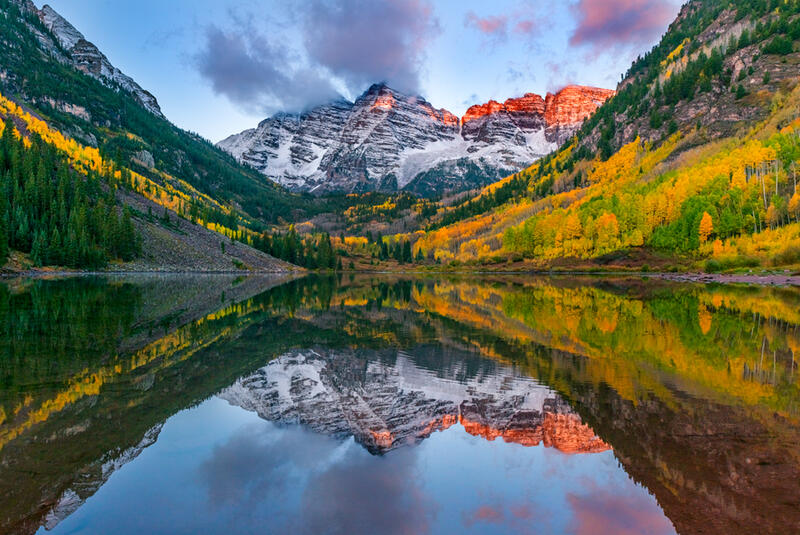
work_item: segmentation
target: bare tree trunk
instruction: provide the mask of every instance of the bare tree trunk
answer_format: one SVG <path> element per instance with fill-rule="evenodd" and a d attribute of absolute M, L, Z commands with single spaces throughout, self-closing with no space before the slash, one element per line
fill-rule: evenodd
<path fill-rule="evenodd" d="M 779 170 L 779 165 L 777 159 L 774 164 L 775 172 L 775 179 L 776 185 L 775 183 L 776 191 L 776 197 L 779 193 L 778 188 L 779 178 L 778 174 Z"/>

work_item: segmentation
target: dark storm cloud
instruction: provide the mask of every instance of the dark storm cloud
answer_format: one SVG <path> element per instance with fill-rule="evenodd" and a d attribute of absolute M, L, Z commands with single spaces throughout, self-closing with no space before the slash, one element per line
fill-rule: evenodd
<path fill-rule="evenodd" d="M 252 27 L 227 30 L 212 25 L 206 29 L 205 46 L 196 56 L 197 67 L 201 75 L 210 81 L 214 91 L 229 98 L 233 102 L 250 111 L 269 112 L 281 109 L 295 111 L 301 110 L 310 105 L 321 103 L 336 96 L 336 92 L 328 78 L 312 67 L 298 66 L 298 60 L 286 48 L 271 42 Z"/>
<path fill-rule="evenodd" d="M 304 33 L 305 44 L 309 58 L 345 81 L 351 90 L 378 81 L 385 81 L 397 89 L 412 92 L 418 91 L 421 65 L 427 44 L 439 31 L 438 23 L 434 17 L 431 5 L 424 0 L 338 0 L 332 1 L 314 0 L 307 6 Z"/>
<path fill-rule="evenodd" d="M 271 28 L 270 38 L 265 37 L 265 29 L 256 26 L 257 17 L 235 12 L 230 13 L 231 23 L 225 27 L 213 24 L 206 29 L 203 49 L 195 56 L 197 69 L 210 83 L 214 91 L 249 111 L 272 112 L 280 110 L 297 111 L 333 99 L 337 93 L 335 88 L 342 85 L 354 94 L 363 90 L 368 84 L 384 81 L 399 90 L 413 92 L 419 91 L 420 71 L 427 44 L 440 31 L 431 7 L 425 0 L 313 0 L 294 12 L 300 46 L 293 49 L 279 44 L 286 36 Z"/>
<path fill-rule="evenodd" d="M 646 44 L 654 40 L 666 30 L 668 24 L 674 17 L 677 10 L 675 1 L 671 0 L 580 0 L 574 7 L 579 23 L 570 38 L 570 45 L 589 45 L 599 52 L 618 46 Z"/>

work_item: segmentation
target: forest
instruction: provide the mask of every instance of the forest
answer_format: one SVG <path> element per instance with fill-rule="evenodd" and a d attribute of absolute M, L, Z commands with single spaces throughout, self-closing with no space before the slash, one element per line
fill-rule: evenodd
<path fill-rule="evenodd" d="M 73 268 L 101 268 L 111 259 L 132 260 L 140 251 L 140 235 L 134 228 L 130 208 L 118 206 L 112 188 L 103 188 L 98 180 L 87 180 L 72 169 L 55 147 L 48 145 L 36 134 L 23 139 L 10 117 L 0 127 L 0 253 L 0 263 L 4 263 L 10 248 L 29 254 L 36 266 L 61 265 Z"/>

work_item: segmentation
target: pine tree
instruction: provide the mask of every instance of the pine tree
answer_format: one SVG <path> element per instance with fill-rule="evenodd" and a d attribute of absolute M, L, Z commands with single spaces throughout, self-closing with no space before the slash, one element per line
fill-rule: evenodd
<path fill-rule="evenodd" d="M 403 251 L 402 253 L 404 263 L 413 263 L 413 258 L 412 251 L 410 241 L 404 241 L 403 244 Z"/>
<path fill-rule="evenodd" d="M 51 234 L 47 260 L 50 265 L 61 265 L 63 262 L 63 246 L 61 242 L 61 237 L 60 232 L 57 226 L 54 226 Z"/>
<path fill-rule="evenodd" d="M 4 265 L 8 257 L 9 250 L 8 245 L 8 230 L 6 222 L 5 211 L 0 206 L 0 266 Z"/>
<path fill-rule="evenodd" d="M 35 237 L 33 241 L 31 253 L 31 258 L 36 266 L 42 266 L 46 263 L 47 253 L 47 246 L 46 239 L 42 230 L 35 233 Z"/>
<path fill-rule="evenodd" d="M 120 249 L 120 259 L 127 261 L 133 260 L 140 252 L 141 247 L 139 242 L 139 238 L 133 225 L 130 208 L 126 206 L 123 211 L 123 216 L 120 225 L 121 242 Z"/>

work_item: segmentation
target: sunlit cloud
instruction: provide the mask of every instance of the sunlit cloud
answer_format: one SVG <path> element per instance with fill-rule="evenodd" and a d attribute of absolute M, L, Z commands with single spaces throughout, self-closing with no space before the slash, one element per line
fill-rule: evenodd
<path fill-rule="evenodd" d="M 674 528 L 657 505 L 648 499 L 647 494 L 620 494 L 614 489 L 606 489 L 591 485 L 594 489 L 586 494 L 568 494 L 567 498 L 573 513 L 572 523 L 570 532 L 579 535 L 595 535 L 608 533 L 618 535 L 637 535 L 645 533 L 652 535 L 665 535 L 674 533 Z"/>
<path fill-rule="evenodd" d="M 470 513 L 466 513 L 462 515 L 463 522 L 466 527 L 471 527 L 478 523 L 494 523 L 498 524 L 504 521 L 505 516 L 501 508 L 489 505 L 482 505 Z"/>
<path fill-rule="evenodd" d="M 676 0 L 579 0 L 574 9 L 577 20 L 577 25 L 569 40 L 572 46 L 587 45 L 600 52 L 622 44 L 627 47 L 650 43 L 666 30 L 667 26 L 677 12 Z"/>
<path fill-rule="evenodd" d="M 508 17 L 503 15 L 499 16 L 492 16 L 480 17 L 475 13 L 471 11 L 466 14 L 464 22 L 465 27 L 474 29 L 489 38 L 500 40 L 505 40 L 507 37 L 508 21 Z"/>

